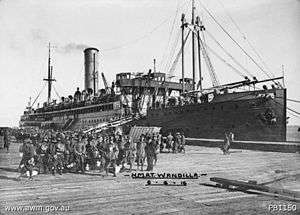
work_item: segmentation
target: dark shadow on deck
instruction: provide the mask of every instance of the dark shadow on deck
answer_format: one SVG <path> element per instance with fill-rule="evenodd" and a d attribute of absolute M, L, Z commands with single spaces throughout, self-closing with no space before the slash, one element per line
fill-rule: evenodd
<path fill-rule="evenodd" d="M 8 180 L 15 181 L 19 181 L 19 179 L 11 177 L 4 176 L 0 175 L 0 180 Z"/>
<path fill-rule="evenodd" d="M 16 168 L 4 167 L 0 167 L 0 171 L 1 170 L 9 172 L 18 172 L 18 169 Z"/>

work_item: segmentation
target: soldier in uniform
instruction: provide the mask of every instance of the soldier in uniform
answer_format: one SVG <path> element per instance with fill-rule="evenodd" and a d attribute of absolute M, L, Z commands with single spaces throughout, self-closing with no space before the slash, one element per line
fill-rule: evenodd
<path fill-rule="evenodd" d="M 117 161 L 119 151 L 117 145 L 114 143 L 113 138 L 111 138 L 106 150 L 106 161 L 105 165 L 106 175 L 108 175 L 109 169 L 111 166 L 113 169 L 113 174 L 115 178 L 116 176 L 116 159 Z"/>
<path fill-rule="evenodd" d="M 65 146 L 64 157 L 64 167 L 66 170 L 67 166 L 71 163 L 71 155 L 72 151 L 71 142 L 71 138 L 68 136 L 66 136 L 63 142 L 64 142 Z"/>
<path fill-rule="evenodd" d="M 166 148 L 168 151 L 169 153 L 170 151 L 170 150 L 172 147 L 174 141 L 172 140 L 174 139 L 170 131 L 169 134 L 167 137 Z"/>
<path fill-rule="evenodd" d="M 222 150 L 224 155 L 229 154 L 230 140 L 229 134 L 226 132 L 225 131 L 225 136 L 223 145 L 221 146 L 221 150 Z"/>
<path fill-rule="evenodd" d="M 185 152 L 185 144 L 186 142 L 185 137 L 183 131 L 181 134 L 181 141 L 180 152 L 186 153 Z"/>
<path fill-rule="evenodd" d="M 101 135 L 99 135 L 96 148 L 97 148 L 97 149 L 99 153 L 100 161 L 99 159 L 100 165 L 99 163 L 100 171 L 100 172 L 104 171 L 105 167 L 106 159 L 106 137 Z"/>
<path fill-rule="evenodd" d="M 63 143 L 61 138 L 59 136 L 57 139 L 57 145 L 56 149 L 57 157 L 57 166 L 56 164 L 57 172 L 61 175 L 63 173 L 64 165 L 64 161 L 65 145 Z"/>
<path fill-rule="evenodd" d="M 132 171 L 132 167 L 135 159 L 135 155 L 136 149 L 135 145 L 132 140 L 131 142 L 130 136 L 129 138 L 127 135 L 126 140 L 126 142 L 124 146 L 126 155 L 126 160 L 127 162 L 130 166 L 130 171 Z"/>
<path fill-rule="evenodd" d="M 8 149 L 7 150 L 8 153 L 9 151 L 9 145 L 10 147 L 9 137 L 8 130 L 4 130 L 4 140 L 3 138 L 4 142 L 4 148 Z"/>
<path fill-rule="evenodd" d="M 87 139 L 87 144 L 85 146 L 86 156 L 87 156 L 86 160 L 86 164 L 89 165 L 89 169 L 94 169 L 96 165 L 96 159 L 94 152 L 95 151 L 93 145 L 93 137 L 91 136 L 90 135 Z"/>
<path fill-rule="evenodd" d="M 85 172 L 85 168 L 84 166 L 85 162 L 85 158 L 84 147 L 82 143 L 80 142 L 78 136 L 76 139 L 75 137 L 74 153 L 75 157 L 75 161 L 77 165 L 76 172 L 77 172 L 79 168 L 83 174 Z"/>
<path fill-rule="evenodd" d="M 146 155 L 145 151 L 145 147 L 147 143 L 145 142 L 147 142 L 146 138 L 144 134 L 141 134 L 139 141 L 138 141 L 136 149 L 137 149 L 136 153 L 137 161 L 137 170 L 141 164 L 141 171 L 143 171 L 143 166 L 145 161 Z"/>
<path fill-rule="evenodd" d="M 153 138 L 149 137 L 148 136 L 145 148 L 145 152 L 147 160 L 147 169 L 145 170 L 149 171 L 153 171 L 153 169 L 154 163 L 153 165 L 155 154 L 155 143 Z"/>
<path fill-rule="evenodd" d="M 181 136 L 179 132 L 177 132 L 175 138 L 175 140 L 173 146 L 173 153 L 177 153 L 180 145 L 181 145 Z"/>
<path fill-rule="evenodd" d="M 159 135 L 153 134 L 152 140 L 154 145 L 153 144 L 154 148 L 154 155 L 153 153 L 154 158 L 153 156 L 154 161 L 154 165 L 156 165 L 157 161 L 157 158 L 160 151 L 160 146 L 161 142 L 160 144 L 161 140 L 159 139 Z"/>
<path fill-rule="evenodd" d="M 47 150 L 47 155 L 49 167 L 52 174 L 55 175 L 55 174 L 57 167 L 57 141 L 55 137 L 53 135 L 50 141 L 50 144 Z"/>
<path fill-rule="evenodd" d="M 124 136 L 125 135 L 119 135 L 118 148 L 119 150 L 117 162 L 117 165 L 121 165 L 119 164 L 123 165 L 121 166 L 121 170 L 124 170 L 125 168 L 125 166 L 124 166 L 126 162 L 126 153 L 125 146 L 126 140 Z"/>
<path fill-rule="evenodd" d="M 23 145 L 20 149 L 20 152 L 23 153 L 23 154 L 19 167 L 20 174 L 18 178 L 19 180 L 21 176 L 28 171 L 29 171 L 29 179 L 32 180 L 32 174 L 34 163 L 34 159 L 35 153 L 34 148 L 32 144 L 32 141 L 28 138 L 26 139 L 25 140 Z"/>
<path fill-rule="evenodd" d="M 37 156 L 37 160 L 39 171 L 39 173 L 41 173 L 43 169 L 43 173 L 46 174 L 48 169 L 47 168 L 48 165 L 47 160 L 46 152 L 48 147 L 48 142 L 47 138 L 44 138 L 40 145 L 39 143 L 36 150 Z"/>

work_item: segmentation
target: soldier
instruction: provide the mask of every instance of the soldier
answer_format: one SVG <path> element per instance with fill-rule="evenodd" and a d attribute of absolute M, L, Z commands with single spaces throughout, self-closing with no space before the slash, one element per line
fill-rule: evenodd
<path fill-rule="evenodd" d="M 91 143 L 93 141 L 93 137 L 91 136 L 89 136 L 87 140 L 87 144 L 85 145 L 85 149 L 87 158 L 86 159 L 86 164 L 90 166 L 89 167 L 88 169 L 91 169 L 95 167 L 95 161 L 93 151 L 93 147 Z"/>
<path fill-rule="evenodd" d="M 116 177 L 116 159 L 117 161 L 119 151 L 117 145 L 114 143 L 113 138 L 111 138 L 106 150 L 106 161 L 105 165 L 106 175 L 108 175 L 109 169 L 111 165 L 113 169 L 113 176 Z"/>
<path fill-rule="evenodd" d="M 78 137 L 77 137 L 74 139 L 75 141 L 74 149 L 75 161 L 77 165 L 76 172 L 77 172 L 79 168 L 83 174 L 85 172 L 85 168 L 84 166 L 85 162 L 83 161 L 85 161 L 84 156 L 85 156 L 84 151 L 84 146 L 80 142 Z"/>
<path fill-rule="evenodd" d="M 162 152 L 163 148 L 163 141 L 162 136 L 159 132 L 157 135 L 157 139 L 159 147 L 159 152 Z"/>
<path fill-rule="evenodd" d="M 64 167 L 66 168 L 69 163 L 70 165 L 71 159 L 71 154 L 72 150 L 71 143 L 71 138 L 68 136 L 66 136 L 66 137 L 63 142 L 64 142 L 65 146 L 64 149 L 65 147 L 64 156 Z"/>
<path fill-rule="evenodd" d="M 160 153 L 162 153 L 166 145 L 167 139 L 167 138 L 162 136 L 161 139 L 160 149 Z"/>
<path fill-rule="evenodd" d="M 160 146 L 161 142 L 160 144 L 161 140 L 159 139 L 159 135 L 153 134 L 153 138 L 152 139 L 154 146 L 154 155 L 153 153 L 154 158 L 153 156 L 154 161 L 154 165 L 156 165 L 157 161 L 157 158 L 160 151 Z"/>
<path fill-rule="evenodd" d="M 135 153 L 136 149 L 135 144 L 131 141 L 130 137 L 127 136 L 125 145 L 124 146 L 126 154 L 126 160 L 127 162 L 130 166 L 130 171 L 132 171 L 132 167 L 135 159 Z"/>
<path fill-rule="evenodd" d="M 120 135 L 119 138 L 120 138 L 118 144 L 119 153 L 118 154 L 117 165 L 121 165 L 119 164 L 123 165 L 121 166 L 121 170 L 124 170 L 125 168 L 125 166 L 124 166 L 126 162 L 126 155 L 125 146 L 126 140 L 124 136 L 125 135 Z"/>
<path fill-rule="evenodd" d="M 181 136 L 179 132 L 177 132 L 175 138 L 175 140 L 173 146 L 173 153 L 177 153 L 180 145 L 181 145 Z"/>
<path fill-rule="evenodd" d="M 181 134 L 181 141 L 180 152 L 181 152 L 185 153 L 185 141 L 186 143 L 185 137 L 183 131 Z"/>
<path fill-rule="evenodd" d="M 23 145 L 20 149 L 20 153 L 21 151 L 23 154 L 19 167 L 20 174 L 18 178 L 19 180 L 24 173 L 24 169 L 26 174 L 27 171 L 29 171 L 29 180 L 32 180 L 32 174 L 34 163 L 34 159 L 35 153 L 34 148 L 32 144 L 32 141 L 28 138 L 26 139 L 25 140 Z"/>
<path fill-rule="evenodd" d="M 9 151 L 9 145 L 10 147 L 9 137 L 8 130 L 4 130 L 4 140 L 3 138 L 4 142 L 4 148 L 8 149 L 7 150 L 8 153 Z"/>
<path fill-rule="evenodd" d="M 57 168 L 57 141 L 52 135 L 52 138 L 50 142 L 50 144 L 47 150 L 47 155 L 49 167 L 52 174 L 55 175 L 55 172 Z"/>
<path fill-rule="evenodd" d="M 136 153 L 137 161 L 137 170 L 141 164 L 141 171 L 143 171 L 143 166 L 145 161 L 146 155 L 145 150 L 146 142 L 146 138 L 144 134 L 141 134 L 140 139 L 137 144 L 137 149 Z"/>
<path fill-rule="evenodd" d="M 56 167 L 59 174 L 62 175 L 64 167 L 64 158 L 65 148 L 65 144 L 62 143 L 62 139 L 59 137 L 57 139 L 57 145 L 56 149 L 57 157 L 57 163 Z"/>
<path fill-rule="evenodd" d="M 46 153 L 48 146 L 48 142 L 47 138 L 44 138 L 41 144 L 38 144 L 38 146 L 36 150 L 37 155 L 37 159 L 39 171 L 39 173 L 41 173 L 43 169 L 43 173 L 46 174 L 47 172 L 47 166 L 48 166 Z"/>
<path fill-rule="evenodd" d="M 171 148 L 172 148 L 173 143 L 173 139 L 174 139 L 170 131 L 169 134 L 167 137 L 166 148 L 168 151 L 169 154 Z"/>
<path fill-rule="evenodd" d="M 153 165 L 155 154 L 155 144 L 154 139 L 148 137 L 148 138 L 145 148 L 145 152 L 147 160 L 147 169 L 145 170 L 149 171 L 153 171 Z"/>
<path fill-rule="evenodd" d="M 224 155 L 229 154 L 230 140 L 229 133 L 228 135 L 226 131 L 225 133 L 225 136 L 223 145 L 221 146 L 221 150 L 222 150 Z"/>

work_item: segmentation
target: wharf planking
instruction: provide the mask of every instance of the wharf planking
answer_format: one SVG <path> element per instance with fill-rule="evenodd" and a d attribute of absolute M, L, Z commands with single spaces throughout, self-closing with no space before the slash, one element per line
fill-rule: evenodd
<path fill-rule="evenodd" d="M 209 177 L 219 177 L 236 180 L 255 180 L 259 183 L 275 181 L 267 186 L 296 191 L 300 191 L 300 179 L 299 154 L 293 153 L 268 152 L 232 149 L 231 155 L 223 155 L 220 149 L 197 146 L 186 146 L 186 154 L 172 154 L 165 153 L 159 154 L 158 162 L 153 172 L 180 173 L 207 173 L 207 176 L 202 176 L 198 179 L 186 180 L 188 186 L 145 186 L 147 179 L 132 179 L 127 172 L 121 173 L 115 178 L 110 175 L 105 177 L 103 173 L 92 171 L 85 174 L 76 174 L 68 173 L 61 176 L 43 175 L 35 176 L 32 182 L 23 177 L 20 182 L 15 179 L 19 174 L 15 171 L 20 160 L 17 150 L 19 145 L 15 142 L 11 147 L 11 153 L 0 150 L 0 214 L 23 214 L 19 212 L 9 212 L 4 209 L 8 206 L 68 206 L 71 211 L 63 212 L 51 212 L 47 214 L 269 214 L 268 204 L 297 204 L 298 211 L 287 214 L 298 214 L 300 203 L 286 200 L 262 194 L 252 194 L 240 192 L 232 192 L 225 189 L 201 185 L 205 183 L 210 183 Z M 31 212 L 25 214 L 41 214 L 41 211 Z M 152 181 L 161 183 L 165 180 L 153 179 Z M 179 182 L 183 180 L 175 180 Z"/>

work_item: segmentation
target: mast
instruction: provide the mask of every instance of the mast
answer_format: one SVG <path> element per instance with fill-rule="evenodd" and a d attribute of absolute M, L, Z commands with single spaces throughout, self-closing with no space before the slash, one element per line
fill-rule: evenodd
<path fill-rule="evenodd" d="M 192 64 L 193 80 L 193 90 L 195 90 L 195 36 L 193 32 L 192 35 Z M 195 29 L 194 23 L 195 25 L 194 11 L 195 9 L 194 0 L 192 0 L 192 18 L 191 23 L 194 29 Z"/>
<path fill-rule="evenodd" d="M 56 80 L 52 78 L 52 74 L 53 68 L 51 65 L 51 49 L 50 51 L 51 47 L 50 43 L 49 41 L 48 50 L 48 78 L 42 80 L 47 81 L 48 85 L 48 96 L 47 103 L 50 104 L 51 102 L 51 97 L 52 83 L 53 81 L 57 81 Z"/>
<path fill-rule="evenodd" d="M 202 24 L 199 16 L 197 16 L 196 19 L 196 25 L 198 26 L 197 33 L 198 50 L 198 55 L 199 71 L 199 86 L 201 91 L 202 89 L 202 76 L 201 59 L 201 44 L 200 40 L 201 40 L 200 36 L 200 32 L 206 29 L 204 27 Z"/>
<path fill-rule="evenodd" d="M 185 45 L 184 40 L 184 36 L 185 20 L 185 14 L 182 14 L 181 20 L 182 24 L 181 26 L 182 30 L 182 46 L 181 44 L 182 48 L 181 47 L 182 51 L 182 93 L 186 92 L 185 91 L 184 75 L 184 43 Z"/>
<path fill-rule="evenodd" d="M 153 59 L 153 70 L 155 74 L 156 72 L 156 59 Z"/>

